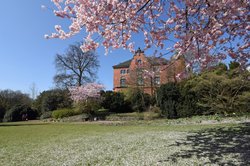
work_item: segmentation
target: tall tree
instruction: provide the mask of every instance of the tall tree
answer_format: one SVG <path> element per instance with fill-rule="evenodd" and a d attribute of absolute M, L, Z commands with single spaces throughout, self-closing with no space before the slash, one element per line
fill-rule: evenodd
<path fill-rule="evenodd" d="M 36 96 L 37 98 L 38 90 L 36 84 L 33 82 L 30 86 L 29 90 L 30 88 L 30 95 L 33 100 L 35 100 Z"/>
<path fill-rule="evenodd" d="M 195 58 L 187 58 L 186 65 L 191 66 L 199 63 L 203 68 L 215 61 L 229 57 L 237 61 L 242 65 L 245 65 L 250 57 L 249 50 L 250 47 L 249 36 L 250 27 L 249 22 L 249 14 L 250 0 L 154 0 L 90 0 L 86 1 L 80 0 L 52 0 L 57 8 L 54 12 L 56 16 L 70 20 L 69 32 L 65 32 L 59 24 L 55 26 L 56 33 L 52 33 L 52 35 L 46 35 L 45 38 L 59 38 L 63 39 L 68 38 L 83 31 L 86 31 L 82 48 L 84 51 L 95 49 L 102 44 L 108 51 L 108 48 L 127 48 L 134 52 L 134 34 L 141 33 L 144 37 L 145 49 L 153 47 L 162 48 L 162 53 L 167 55 L 166 49 L 171 53 L 178 52 L 178 56 L 188 53 Z"/>
<path fill-rule="evenodd" d="M 5 115 L 7 111 L 8 112 L 13 108 L 17 106 L 24 106 L 31 107 L 32 100 L 30 99 L 28 94 L 25 94 L 19 91 L 7 90 L 0 90 L 0 123 L 4 116 Z"/>
<path fill-rule="evenodd" d="M 87 82 L 91 82 L 95 80 L 98 67 L 99 67 L 99 61 L 97 55 L 94 51 L 83 52 L 80 47 L 82 43 L 77 43 L 74 45 L 70 45 L 68 49 L 65 54 L 57 54 L 55 60 L 56 65 L 57 73 L 54 77 L 54 80 L 56 84 L 60 87 L 79 86 L 80 86 Z"/>

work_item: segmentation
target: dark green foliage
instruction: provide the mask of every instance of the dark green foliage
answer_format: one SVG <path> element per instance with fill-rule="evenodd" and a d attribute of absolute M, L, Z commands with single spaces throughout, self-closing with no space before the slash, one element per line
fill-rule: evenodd
<path fill-rule="evenodd" d="M 67 90 L 57 89 L 51 89 L 53 90 L 44 91 L 38 96 L 34 104 L 34 107 L 42 113 L 44 112 L 51 111 L 62 108 L 70 108 L 72 105 L 72 100 L 70 99 L 70 95 L 68 91 Z"/>
<path fill-rule="evenodd" d="M 237 110 L 238 114 L 250 113 L 250 89 L 247 91 L 242 92 L 242 94 L 238 96 L 237 105 L 236 109 L 238 110 L 238 112 Z"/>
<path fill-rule="evenodd" d="M 158 103 L 162 111 L 163 116 L 167 117 L 168 118 L 177 118 L 178 114 L 177 115 L 177 110 L 179 102 L 179 100 L 181 96 L 178 85 L 175 83 L 166 83 L 168 84 L 161 85 L 159 89 L 157 91 L 157 95 Z"/>
<path fill-rule="evenodd" d="M 4 121 L 10 121 L 14 120 L 15 121 L 20 120 L 20 116 L 18 114 L 21 112 L 25 112 L 29 114 L 30 119 L 32 119 L 36 118 L 37 115 L 36 110 L 33 110 L 31 109 L 32 101 L 27 94 L 23 94 L 22 92 L 18 91 L 7 90 L 3 90 L 1 91 L 0 92 L 0 123 L 4 118 Z"/>
<path fill-rule="evenodd" d="M 106 109 L 107 109 L 111 112 L 118 113 L 126 112 L 130 112 L 131 110 L 130 106 L 128 101 L 125 100 L 125 95 L 123 93 L 110 91 L 106 91 L 101 94 L 102 101 L 101 102 L 101 106 Z"/>
<path fill-rule="evenodd" d="M 215 73 L 219 75 L 224 73 L 228 70 L 226 65 L 223 63 L 219 63 L 215 68 Z M 212 71 L 207 71 L 210 72 Z"/>
<path fill-rule="evenodd" d="M 232 61 L 229 63 L 229 69 L 232 70 L 236 69 L 240 67 L 240 64 L 238 62 Z"/>
<path fill-rule="evenodd" d="M 15 106 L 10 109 L 5 113 L 4 120 L 6 122 L 11 122 L 25 120 L 31 120 L 36 119 L 36 118 L 38 115 L 36 111 L 31 109 L 29 106 L 25 105 L 19 105 Z"/>
<path fill-rule="evenodd" d="M 93 114 L 101 108 L 100 102 L 95 100 L 90 100 L 86 102 L 84 107 L 83 112 L 86 113 Z"/>
<path fill-rule="evenodd" d="M 198 110 L 207 115 L 210 114 L 222 114 L 224 115 L 241 114 L 248 111 L 249 102 L 248 98 L 248 92 L 250 92 L 250 83 L 249 79 L 250 73 L 246 71 L 242 71 L 235 69 L 231 71 L 218 74 L 218 73 L 213 71 L 205 72 L 200 75 L 193 78 L 187 81 L 186 85 L 189 85 L 189 89 L 197 96 L 196 106 L 198 106 Z"/>
<path fill-rule="evenodd" d="M 179 101 L 177 111 L 178 109 L 177 113 L 178 117 L 189 117 L 195 115 L 200 115 L 202 111 L 201 112 L 201 108 L 198 107 L 197 103 L 198 99 L 198 95 L 193 91 L 191 89 L 191 85 L 190 87 L 189 82 L 185 81 L 185 82 L 180 83 L 180 97 L 178 101 Z"/>
<path fill-rule="evenodd" d="M 157 92 L 157 103 L 160 107 L 163 115 L 169 118 L 183 117 L 187 117 L 197 115 L 212 115 L 216 114 L 227 115 L 243 114 L 250 111 L 250 83 L 249 79 L 250 77 L 250 72 L 240 70 L 240 68 L 231 68 L 229 72 L 225 64 L 220 64 L 212 70 L 208 70 L 198 75 L 192 77 L 187 80 L 181 82 L 176 84 L 172 83 L 168 83 L 160 87 Z"/>
<path fill-rule="evenodd" d="M 108 109 L 107 109 L 102 108 L 94 112 L 94 113 L 92 117 L 96 117 L 98 121 L 99 120 L 105 120 L 108 115 L 110 115 L 110 113 Z"/>
<path fill-rule="evenodd" d="M 5 109 L 6 111 L 10 109 L 14 106 L 19 105 L 31 105 L 32 101 L 27 94 L 23 94 L 22 92 L 18 91 L 7 90 L 3 90 L 1 91 L 0 92 L 0 107 Z"/>
<path fill-rule="evenodd" d="M 145 93 L 141 90 L 137 88 L 133 89 L 132 89 L 131 93 L 129 95 L 128 99 L 131 103 L 131 106 L 132 110 L 139 112 L 141 112 L 146 111 L 149 107 L 151 102 L 151 98 L 150 95 Z"/>
<path fill-rule="evenodd" d="M 75 107 L 76 112 L 83 113 L 85 113 L 91 115 L 93 114 L 101 108 L 101 105 L 99 100 L 93 99 L 89 99 L 85 101 L 79 102 L 76 104 L 76 109 Z"/>
<path fill-rule="evenodd" d="M 0 105 L 0 121 L 1 123 L 3 119 L 6 111 L 4 107 Z"/>

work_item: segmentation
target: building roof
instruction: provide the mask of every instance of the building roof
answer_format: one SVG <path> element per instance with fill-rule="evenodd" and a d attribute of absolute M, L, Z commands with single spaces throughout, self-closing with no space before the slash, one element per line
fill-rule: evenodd
<path fill-rule="evenodd" d="M 154 66 L 155 64 L 155 66 L 158 65 L 164 65 L 168 64 L 168 60 L 164 59 L 166 58 L 154 57 L 147 57 L 148 60 L 150 64 Z"/>
<path fill-rule="evenodd" d="M 132 60 L 132 59 L 125 61 L 117 65 L 113 66 L 114 69 L 123 68 L 129 68 L 130 64 Z"/>
<path fill-rule="evenodd" d="M 164 65 L 168 64 L 168 60 L 164 59 L 166 58 L 152 57 L 145 57 L 147 58 L 149 63 L 154 66 L 160 65 Z M 130 60 L 128 60 L 118 64 L 119 65 L 115 65 L 114 64 L 113 69 L 125 68 L 129 68 L 130 64 L 132 60 L 131 58 Z"/>

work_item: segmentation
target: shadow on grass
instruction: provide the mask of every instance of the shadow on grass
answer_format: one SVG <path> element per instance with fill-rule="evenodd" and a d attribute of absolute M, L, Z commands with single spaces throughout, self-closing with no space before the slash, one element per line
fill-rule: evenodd
<path fill-rule="evenodd" d="M 31 126 L 42 125 L 46 125 L 49 123 L 41 123 L 35 122 L 37 123 L 31 122 L 9 122 L 7 123 L 0 123 L 0 127 L 5 127 L 20 126 Z"/>
<path fill-rule="evenodd" d="M 180 142 L 177 142 L 169 147 L 171 150 L 171 146 L 186 146 L 191 147 L 191 150 L 182 150 L 171 155 L 168 159 L 163 161 L 158 161 L 161 162 L 171 161 L 176 162 L 182 159 L 190 159 L 195 156 L 200 160 L 203 158 L 209 159 L 208 162 L 203 163 L 203 165 L 209 165 L 213 164 L 220 165 L 250 165 L 250 123 L 244 123 L 239 126 L 208 129 L 201 130 L 197 132 L 193 132 L 185 138 L 187 139 Z M 230 158 L 225 158 L 228 154 Z"/>

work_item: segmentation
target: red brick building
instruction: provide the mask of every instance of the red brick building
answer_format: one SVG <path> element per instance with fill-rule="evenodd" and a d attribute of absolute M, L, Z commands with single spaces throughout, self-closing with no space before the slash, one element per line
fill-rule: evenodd
<path fill-rule="evenodd" d="M 114 66 L 113 67 L 114 74 L 113 79 L 114 91 L 122 91 L 128 88 L 139 88 L 143 89 L 145 93 L 151 94 L 154 93 L 155 88 L 160 86 L 160 85 L 171 81 L 176 82 L 177 81 L 176 76 L 179 73 L 185 71 L 185 64 L 184 59 L 178 58 L 180 59 L 172 59 L 169 61 L 163 58 L 149 57 L 145 56 L 144 51 L 138 49 L 132 59 L 126 61 Z"/>

